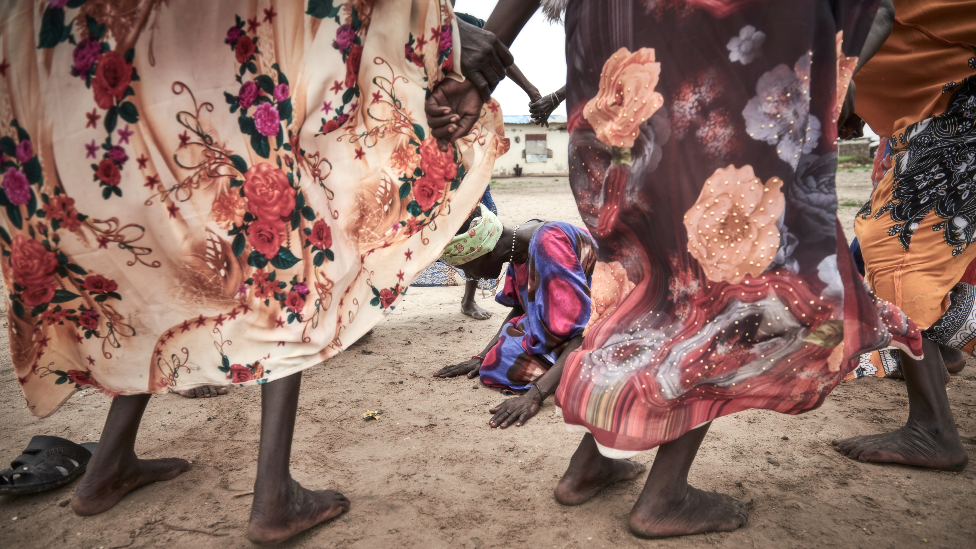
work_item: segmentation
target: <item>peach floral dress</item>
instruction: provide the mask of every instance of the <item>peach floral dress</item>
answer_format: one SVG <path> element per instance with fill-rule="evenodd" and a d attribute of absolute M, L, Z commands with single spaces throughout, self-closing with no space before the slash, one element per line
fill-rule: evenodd
<path fill-rule="evenodd" d="M 622 457 L 663 444 L 712 419 L 749 408 L 763 408 L 794 414 L 816 408 L 855 365 L 859 352 L 894 345 L 918 357 L 922 346 L 917 328 L 897 308 L 873 297 L 856 271 L 836 216 L 836 118 L 856 60 L 878 1 L 795 0 L 776 2 L 753 0 L 678 0 L 652 3 L 617 0 L 569 0 L 566 9 L 571 182 L 583 220 L 600 247 L 593 279 L 593 310 L 582 347 L 568 359 L 556 399 L 570 428 L 591 432 L 605 455 Z"/>
<path fill-rule="evenodd" d="M 259 384 L 300 371 L 340 352 L 392 311 L 415 275 L 435 260 L 485 190 L 496 157 L 508 150 L 497 103 L 488 104 L 472 133 L 444 154 L 428 135 L 423 105 L 429 89 L 458 68 L 456 24 L 448 0 L 336 0 L 209 2 L 182 0 L 23 0 L 0 5 L 0 251 L 13 364 L 30 412 L 46 417 L 82 386 L 93 386 L 108 394 L 156 393 L 208 384 Z"/>

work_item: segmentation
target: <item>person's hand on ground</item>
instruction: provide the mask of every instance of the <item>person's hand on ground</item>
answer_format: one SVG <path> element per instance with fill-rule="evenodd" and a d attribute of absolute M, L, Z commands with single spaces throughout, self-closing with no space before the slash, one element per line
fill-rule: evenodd
<path fill-rule="evenodd" d="M 463 76 L 473 82 L 484 104 L 490 100 L 490 95 L 500 81 L 506 76 L 505 69 L 514 63 L 514 58 L 505 45 L 491 32 L 458 20 L 458 27 L 461 38 L 461 64 Z"/>
<path fill-rule="evenodd" d="M 469 80 L 462 83 L 448 78 L 437 85 L 427 101 L 425 109 L 431 131 L 431 135 L 437 139 L 439 148 L 445 153 L 448 149 L 449 144 L 468 134 L 474 126 L 480 116 L 483 102 L 474 84 Z"/>
<path fill-rule="evenodd" d="M 499 405 L 489 410 L 489 413 L 495 414 L 489 421 L 489 425 L 493 428 L 500 427 L 503 429 L 513 424 L 517 426 L 521 426 L 538 413 L 541 407 L 538 394 L 533 388 L 530 391 L 520 396 L 506 400 Z"/>
<path fill-rule="evenodd" d="M 179 390 L 171 388 L 171 392 L 175 393 L 186 398 L 207 398 L 225 395 L 229 392 L 226 387 L 220 386 L 205 385 L 183 390 Z"/>
<path fill-rule="evenodd" d="M 468 378 L 473 378 L 478 376 L 482 361 L 477 358 L 471 358 L 460 363 L 444 367 L 435 373 L 433 377 L 457 377 L 466 374 Z"/>

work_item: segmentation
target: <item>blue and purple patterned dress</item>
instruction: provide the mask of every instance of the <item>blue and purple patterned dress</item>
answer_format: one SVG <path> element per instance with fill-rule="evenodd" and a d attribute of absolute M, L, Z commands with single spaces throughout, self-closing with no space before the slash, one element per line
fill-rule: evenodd
<path fill-rule="evenodd" d="M 522 390 L 548 370 L 555 363 L 567 341 L 581 334 L 589 321 L 591 306 L 590 293 L 591 279 L 597 255 L 597 246 L 587 231 L 564 222 L 547 222 L 534 233 L 529 246 L 528 262 L 509 265 L 503 289 L 496 296 L 496 302 L 509 307 L 521 306 L 525 313 L 510 320 L 500 335 L 497 343 L 486 356 L 480 370 L 481 381 L 488 385 Z"/>

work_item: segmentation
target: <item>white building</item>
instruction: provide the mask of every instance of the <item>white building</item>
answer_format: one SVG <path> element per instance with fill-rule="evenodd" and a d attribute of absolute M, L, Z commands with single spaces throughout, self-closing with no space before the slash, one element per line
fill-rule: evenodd
<path fill-rule="evenodd" d="M 568 135 L 565 116 L 551 116 L 548 128 L 532 124 L 530 116 L 514 115 L 516 116 L 504 115 L 505 136 L 510 139 L 510 150 L 495 162 L 494 175 L 498 177 L 515 176 L 515 165 L 522 167 L 522 176 L 531 175 L 568 175 Z"/>

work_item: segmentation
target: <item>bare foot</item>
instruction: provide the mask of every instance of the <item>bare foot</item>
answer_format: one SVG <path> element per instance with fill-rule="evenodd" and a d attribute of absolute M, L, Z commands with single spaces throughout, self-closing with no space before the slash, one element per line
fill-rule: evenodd
<path fill-rule="evenodd" d="M 569 506 L 579 505 L 586 502 L 604 488 L 617 482 L 635 479 L 645 471 L 645 466 L 640 463 L 622 459 L 612 459 L 601 456 L 600 465 L 596 467 L 582 468 L 577 469 L 570 467 L 559 481 L 555 490 L 555 498 L 559 503 Z"/>
<path fill-rule="evenodd" d="M 291 478 L 278 494 L 269 498 L 275 501 L 259 501 L 256 497 L 253 503 L 246 536 L 252 542 L 259 545 L 271 545 L 279 543 L 315 525 L 329 520 L 347 511 L 350 506 L 349 500 L 341 494 L 332 490 L 315 491 L 307 490 Z"/>
<path fill-rule="evenodd" d="M 472 302 L 462 302 L 461 309 L 462 313 L 477 320 L 484 320 L 489 319 L 492 315 L 492 313 L 481 307 L 476 302 L 470 301 Z"/>
<path fill-rule="evenodd" d="M 190 463 L 183 459 L 169 458 L 167 459 L 132 459 L 117 467 L 104 468 L 96 470 L 89 468 L 71 501 L 72 508 L 77 515 L 84 516 L 99 514 L 111 508 L 128 493 L 143 485 L 153 482 L 171 480 L 190 468 Z"/>
<path fill-rule="evenodd" d="M 227 394 L 228 390 L 226 387 L 220 386 L 205 385 L 184 390 L 171 389 L 172 392 L 177 394 L 186 398 L 208 398 Z"/>
<path fill-rule="evenodd" d="M 966 365 L 966 356 L 958 349 L 947 347 L 940 345 L 939 348 L 946 370 L 951 374 L 955 374 L 961 372 Z"/>
<path fill-rule="evenodd" d="M 833 441 L 834 449 L 850 458 L 865 462 L 879 462 L 896 463 L 943 470 L 958 471 L 965 469 L 968 457 L 957 434 L 941 431 L 937 428 L 923 428 L 911 421 L 906 426 L 889 433 L 856 437 Z"/>
<path fill-rule="evenodd" d="M 731 531 L 740 527 L 747 521 L 748 511 L 745 504 L 727 495 L 699 490 L 685 484 L 682 493 L 659 496 L 643 506 L 639 500 L 630 513 L 629 524 L 631 532 L 638 537 L 647 538 L 655 538 L 706 533 Z"/>

